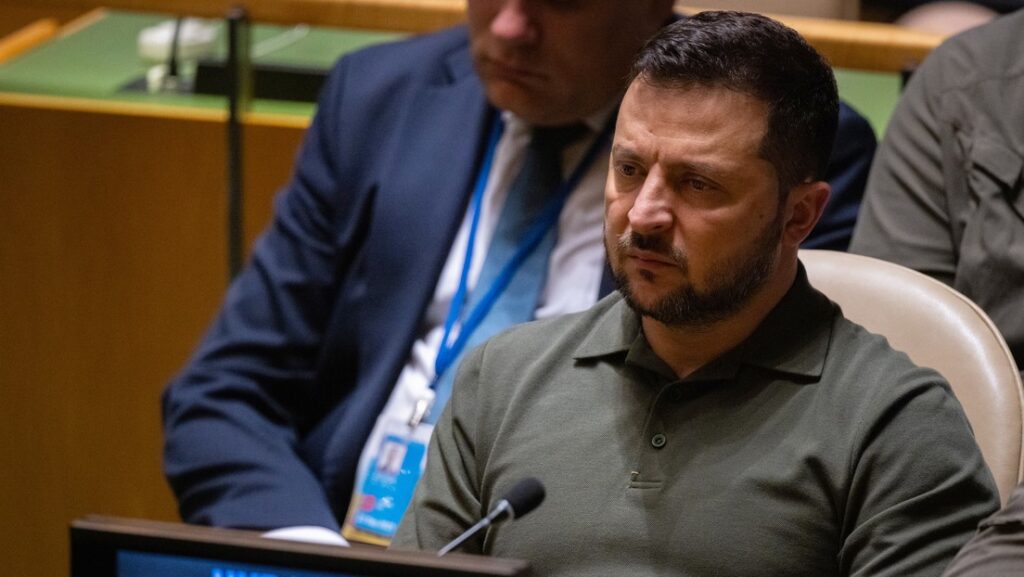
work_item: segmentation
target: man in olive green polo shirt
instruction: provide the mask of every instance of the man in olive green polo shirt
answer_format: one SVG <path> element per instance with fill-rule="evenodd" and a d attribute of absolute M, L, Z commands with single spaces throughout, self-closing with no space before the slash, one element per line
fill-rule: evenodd
<path fill-rule="evenodd" d="M 431 443 L 426 471 L 394 546 L 437 550 L 489 511 L 515 481 L 530 475 L 545 481 L 548 500 L 531 516 L 490 529 L 467 542 L 462 550 L 530 560 L 537 575 L 901 575 L 938 575 L 982 518 L 998 506 L 997 494 L 960 406 L 939 374 L 916 366 L 881 339 L 845 319 L 836 305 L 810 287 L 797 257 L 798 247 L 819 218 L 830 191 L 823 178 L 835 130 L 838 105 L 834 79 L 826 62 L 794 32 L 762 16 L 709 12 L 664 28 L 639 54 L 618 118 L 606 188 L 606 247 L 621 290 L 584 313 L 529 324 L 496 337 L 467 357 Z"/>

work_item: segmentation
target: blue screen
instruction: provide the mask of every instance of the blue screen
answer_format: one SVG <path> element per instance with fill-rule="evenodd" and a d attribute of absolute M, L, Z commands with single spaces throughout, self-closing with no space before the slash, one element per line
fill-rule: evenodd
<path fill-rule="evenodd" d="M 352 573 L 318 572 L 299 570 L 270 566 L 243 564 L 189 557 L 164 555 L 131 551 L 118 551 L 117 556 L 117 577 L 361 577 Z"/>

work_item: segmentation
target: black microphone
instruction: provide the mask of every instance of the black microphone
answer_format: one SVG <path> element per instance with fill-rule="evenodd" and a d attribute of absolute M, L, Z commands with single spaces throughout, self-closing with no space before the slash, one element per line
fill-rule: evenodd
<path fill-rule="evenodd" d="M 488 526 L 507 520 L 520 518 L 535 509 L 545 499 L 545 490 L 541 482 L 535 478 L 529 477 L 521 480 L 513 486 L 497 504 L 488 515 L 437 552 L 438 557 L 443 556 L 459 546 L 467 539 Z"/>

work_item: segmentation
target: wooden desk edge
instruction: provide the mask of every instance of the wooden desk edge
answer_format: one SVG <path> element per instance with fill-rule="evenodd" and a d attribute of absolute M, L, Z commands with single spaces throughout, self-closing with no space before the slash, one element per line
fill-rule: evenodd
<path fill-rule="evenodd" d="M 14 32 L 9 34 L 0 40 L 0 64 L 21 54 L 53 37 L 59 29 L 59 24 L 57 20 L 52 18 L 43 18 L 35 21 Z"/>
<path fill-rule="evenodd" d="M 226 110 L 181 106 L 171 106 L 161 103 L 143 103 L 111 101 L 78 97 L 72 97 L 0 92 L 0 106 L 7 106 L 43 109 L 56 109 L 75 112 L 169 119 L 180 119 L 204 122 L 224 123 L 228 119 Z M 310 120 L 307 116 L 251 112 L 244 115 L 244 125 L 304 130 L 309 124 Z"/>

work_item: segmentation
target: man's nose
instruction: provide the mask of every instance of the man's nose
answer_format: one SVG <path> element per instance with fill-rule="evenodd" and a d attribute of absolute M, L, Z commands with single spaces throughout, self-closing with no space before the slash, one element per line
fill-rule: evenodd
<path fill-rule="evenodd" d="M 638 193 L 633 204 L 628 213 L 628 217 L 631 229 L 637 233 L 647 235 L 660 233 L 670 229 L 673 221 L 673 214 L 671 208 L 669 191 L 655 178 L 649 178 Z"/>
<path fill-rule="evenodd" d="M 491 31 L 494 36 L 507 42 L 521 44 L 530 44 L 536 42 L 539 38 L 540 32 L 534 8 L 527 5 L 531 0 L 506 0 L 491 23 Z"/>

